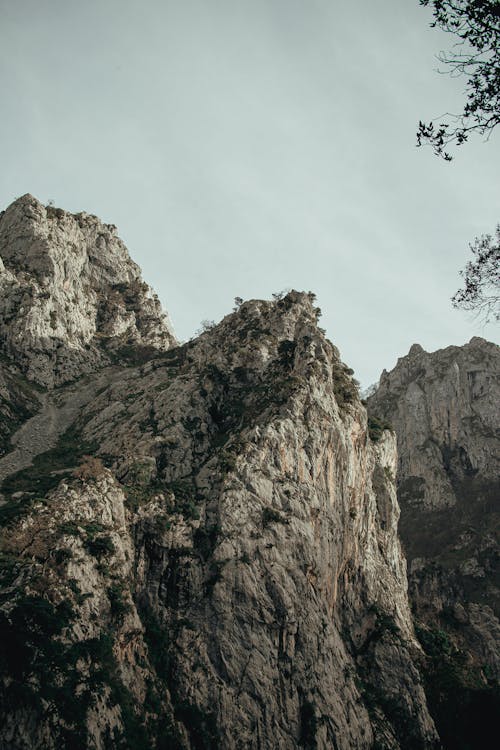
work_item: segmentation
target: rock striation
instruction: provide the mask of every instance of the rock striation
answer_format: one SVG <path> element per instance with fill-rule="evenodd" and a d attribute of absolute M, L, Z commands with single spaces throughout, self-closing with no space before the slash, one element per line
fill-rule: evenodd
<path fill-rule="evenodd" d="M 398 447 L 398 498 L 401 509 L 400 532 L 409 567 L 409 591 L 420 640 L 427 653 L 427 694 L 444 746 L 456 748 L 489 747 L 499 709 L 500 651 L 500 591 L 498 577 L 499 543 L 498 534 L 500 455 L 498 450 L 500 349 L 494 344 L 476 337 L 462 347 L 452 346 L 430 354 L 415 344 L 391 372 L 382 374 L 378 388 L 367 402 L 373 428 L 390 423 L 396 432 Z"/>
<path fill-rule="evenodd" d="M 156 296 L 142 280 L 138 266 L 131 260 L 113 225 L 101 223 L 96 217 L 85 213 L 73 214 L 51 206 L 44 206 L 31 195 L 24 195 L 0 214 L 0 344 L 2 352 L 14 358 L 30 380 L 50 388 L 75 379 L 95 370 L 142 347 L 164 350 L 176 343 L 171 326 Z"/>
<path fill-rule="evenodd" d="M 170 328 L 149 292 L 137 286 L 140 276 L 114 232 L 91 217 L 48 210 L 27 195 L 7 210 L 0 221 L 3 296 L 0 327 L 2 410 L 11 420 L 2 434 L 0 529 L 2 548 L 0 616 L 1 747 L 19 750 L 138 748 L 257 750 L 284 748 L 420 750 L 440 747 L 428 709 L 420 671 L 424 654 L 415 636 L 407 593 L 406 565 L 397 535 L 396 444 L 392 433 L 371 431 L 351 372 L 318 327 L 313 295 L 294 292 L 272 302 L 250 300 L 192 342 L 176 347 Z"/>

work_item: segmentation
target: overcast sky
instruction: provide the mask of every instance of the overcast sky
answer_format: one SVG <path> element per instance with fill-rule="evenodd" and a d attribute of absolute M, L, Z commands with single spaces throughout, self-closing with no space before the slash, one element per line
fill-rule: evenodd
<path fill-rule="evenodd" d="M 492 232 L 499 219 L 500 136 L 494 132 L 488 144 L 475 137 L 449 165 L 414 143 L 417 121 L 461 109 L 464 81 L 438 75 L 435 55 L 453 39 L 429 28 L 430 12 L 413 0 L 81 0 L 0 0 L 0 208 L 25 192 L 72 211 L 86 210 L 114 224 L 168 311 L 179 338 L 188 339 L 206 318 L 217 321 L 231 310 L 235 296 L 269 298 L 272 293 L 288 287 L 315 291 L 324 314 L 321 323 L 365 387 L 374 381 L 416 342 L 428 350 L 466 342 L 473 334 L 496 340 L 494 326 L 482 327 L 465 313 L 453 310 L 449 300 L 460 284 L 458 272 L 469 257 L 468 242 L 481 233 Z"/>

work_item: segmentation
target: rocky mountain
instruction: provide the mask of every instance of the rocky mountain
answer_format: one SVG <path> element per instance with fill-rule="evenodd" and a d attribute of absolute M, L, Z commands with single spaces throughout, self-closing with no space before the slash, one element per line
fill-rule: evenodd
<path fill-rule="evenodd" d="M 115 226 L 101 223 L 96 217 L 85 213 L 72 214 L 51 206 L 44 206 L 29 194 L 17 199 L 5 212 L 0 212 L 0 352 L 12 357 L 29 379 L 49 388 L 76 379 L 142 347 L 165 350 L 176 343 L 168 318 L 161 310 L 158 298 L 142 280 L 138 266 L 132 262 L 124 245 L 117 235 Z"/>
<path fill-rule="evenodd" d="M 460 611 L 448 568 L 442 575 L 441 547 L 419 551 L 419 533 L 411 543 L 406 508 L 416 508 L 424 520 L 465 505 L 455 486 L 417 455 L 424 426 L 412 433 L 414 417 L 404 417 L 409 380 L 385 374 L 370 401 L 370 420 L 348 367 L 320 329 L 313 294 L 293 292 L 271 301 L 250 300 L 188 344 L 178 345 L 165 315 L 112 228 L 85 214 L 72 215 L 23 196 L 0 217 L 0 539 L 0 748 L 11 750 L 85 749 L 178 750 L 425 750 L 466 747 L 448 740 L 436 696 L 449 696 L 451 685 L 437 680 L 438 659 L 455 667 L 457 628 L 444 631 L 437 599 L 443 595 L 467 622 L 462 650 L 472 660 L 472 633 L 490 643 L 489 661 L 478 664 L 476 697 L 489 688 L 486 663 L 493 665 L 495 631 L 487 623 L 487 603 L 469 598 Z M 460 446 L 446 454 L 450 471 L 463 473 L 464 490 L 481 476 L 493 486 L 490 389 L 484 374 L 474 376 L 474 408 L 462 434 L 461 415 L 449 419 Z M 432 426 L 446 413 L 447 370 L 420 363 L 419 387 L 427 395 L 438 381 L 432 403 L 423 398 L 415 413 L 428 412 Z M 405 559 L 398 536 L 396 439 L 384 410 L 407 427 L 398 431 L 403 538 L 411 559 L 411 612 Z M 485 527 L 477 559 L 491 592 L 490 549 Z M 474 449 L 469 438 L 484 423 L 484 435 Z M 419 487 L 419 500 L 404 501 L 412 486 Z M 405 484 L 406 465 L 419 480 Z M 447 486 L 446 500 L 435 488 Z M 476 612 L 482 625 L 472 631 Z M 481 467 L 473 478 L 468 465 Z"/>
<path fill-rule="evenodd" d="M 383 373 L 377 391 L 368 399 L 372 430 L 390 424 L 397 434 L 398 456 L 398 496 L 401 512 L 399 529 L 408 562 L 410 598 L 420 639 L 428 655 L 426 673 L 427 693 L 432 713 L 445 746 L 454 748 L 489 747 L 500 708 L 500 583 L 499 574 L 500 454 L 498 448 L 500 350 L 496 345 L 476 337 L 463 347 L 452 346 L 431 354 L 414 344 L 407 356 L 400 359 L 393 371 Z"/>
<path fill-rule="evenodd" d="M 92 217 L 45 208 L 26 195 L 3 213 L 0 225 L 2 259 L 2 427 L 1 490 L 2 592 L 0 602 L 2 716 L 0 746 L 13 749 L 88 748 L 432 748 L 438 740 L 428 712 L 419 668 L 422 652 L 415 637 L 407 597 L 406 569 L 397 534 L 398 510 L 395 493 L 396 440 L 388 432 L 376 443 L 370 439 L 366 414 L 349 371 L 317 325 L 318 312 L 311 295 L 294 292 L 275 302 L 249 301 L 195 341 L 176 347 L 172 332 L 113 230 Z"/>

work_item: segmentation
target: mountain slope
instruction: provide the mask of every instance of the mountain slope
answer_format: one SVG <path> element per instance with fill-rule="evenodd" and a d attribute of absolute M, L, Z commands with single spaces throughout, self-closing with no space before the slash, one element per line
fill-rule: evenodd
<path fill-rule="evenodd" d="M 422 653 L 414 634 L 407 596 L 406 569 L 397 535 L 398 508 L 395 495 L 396 441 L 387 431 L 377 443 L 370 440 L 366 414 L 349 371 L 319 329 L 312 295 L 293 292 L 274 302 L 248 301 L 214 328 L 184 346 L 176 346 L 162 326 L 160 339 L 141 333 L 142 303 L 149 310 L 148 296 L 138 299 L 133 326 L 118 302 L 110 319 L 127 321 L 128 357 L 119 354 L 121 327 L 102 328 L 96 291 L 86 330 L 92 354 L 82 363 L 70 353 L 88 351 L 68 321 L 59 329 L 61 356 L 46 331 L 46 309 L 34 295 L 28 296 L 21 318 L 22 341 L 4 318 L 2 336 L 7 404 L 14 403 L 13 381 L 25 396 L 1 458 L 2 588 L 0 607 L 2 714 L 0 745 L 18 750 L 31 748 L 333 748 L 434 748 L 439 743 L 428 712 L 419 669 Z M 36 231 L 31 227 L 24 246 L 21 233 L 3 234 L 3 253 L 19 284 L 39 273 L 37 269 L 21 270 Z M 57 253 L 49 248 L 54 279 L 61 275 Z M 52 388 L 39 395 L 25 375 Z M 61 225 L 75 231 L 76 218 L 62 216 Z M 45 323 L 31 339 L 33 316 Z M 95 246 L 73 250 L 95 258 Z M 45 447 L 38 441 L 40 429 L 49 436 Z M 38 223 L 47 221 L 37 203 Z"/>

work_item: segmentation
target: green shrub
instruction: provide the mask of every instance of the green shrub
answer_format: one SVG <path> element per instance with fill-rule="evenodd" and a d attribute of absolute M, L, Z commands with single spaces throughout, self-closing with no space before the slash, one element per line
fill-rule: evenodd
<path fill-rule="evenodd" d="M 201 710 L 199 707 L 186 701 L 176 702 L 174 709 L 176 718 L 182 722 L 186 728 L 189 734 L 191 742 L 191 746 L 197 750 L 219 750 L 221 746 L 217 729 L 215 714 Z"/>
<path fill-rule="evenodd" d="M 296 341 L 292 340 L 284 340 L 279 343 L 278 349 L 278 354 L 280 358 L 281 362 L 286 369 L 290 369 L 293 364 L 296 347 L 297 346 Z"/>
<path fill-rule="evenodd" d="M 77 523 L 73 521 L 67 521 L 69 522 L 64 522 L 59 525 L 58 529 L 59 535 L 80 536 L 81 530 Z"/>
<path fill-rule="evenodd" d="M 174 508 L 172 512 L 182 514 L 186 519 L 199 520 L 199 510 L 196 503 L 195 496 L 195 487 L 191 481 L 183 480 L 177 480 L 165 485 L 174 493 Z"/>
<path fill-rule="evenodd" d="M 370 438 L 373 442 L 377 442 L 382 438 L 384 430 L 393 430 L 392 426 L 388 423 L 374 416 L 368 417 L 368 433 Z"/>
<path fill-rule="evenodd" d="M 357 382 L 350 376 L 348 368 L 340 362 L 338 362 L 332 374 L 332 385 L 335 398 L 340 409 L 356 401 L 358 397 L 358 389 Z"/>
<path fill-rule="evenodd" d="M 369 611 L 376 615 L 376 634 L 380 636 L 384 633 L 389 633 L 394 636 L 400 635 L 400 630 L 395 621 L 394 615 L 381 608 L 378 604 L 375 603 L 370 606 Z"/>
<path fill-rule="evenodd" d="M 67 561 L 73 557 L 72 550 L 64 548 L 59 548 L 54 551 L 54 558 L 57 565 L 62 564 Z"/>
<path fill-rule="evenodd" d="M 165 681 L 169 681 L 171 676 L 172 663 L 171 650 L 171 638 L 167 626 L 160 623 L 156 617 L 150 612 L 141 612 L 141 617 L 145 630 L 144 635 L 148 648 L 149 658 L 159 678 Z"/>
<path fill-rule="evenodd" d="M 271 523 L 276 523 L 287 524 L 288 520 L 283 517 L 282 513 L 269 506 L 266 506 L 263 511 L 262 516 L 262 523 L 264 527 Z"/>
<path fill-rule="evenodd" d="M 124 618 L 132 609 L 131 605 L 126 599 L 126 592 L 124 584 L 115 582 L 110 585 L 107 590 L 108 597 L 110 604 L 111 615 L 120 622 L 122 622 Z"/>
<path fill-rule="evenodd" d="M 115 546 L 110 535 L 102 535 L 104 536 L 91 537 L 86 539 L 84 546 L 90 554 L 98 559 L 106 555 L 114 553 L 115 549 Z"/>

